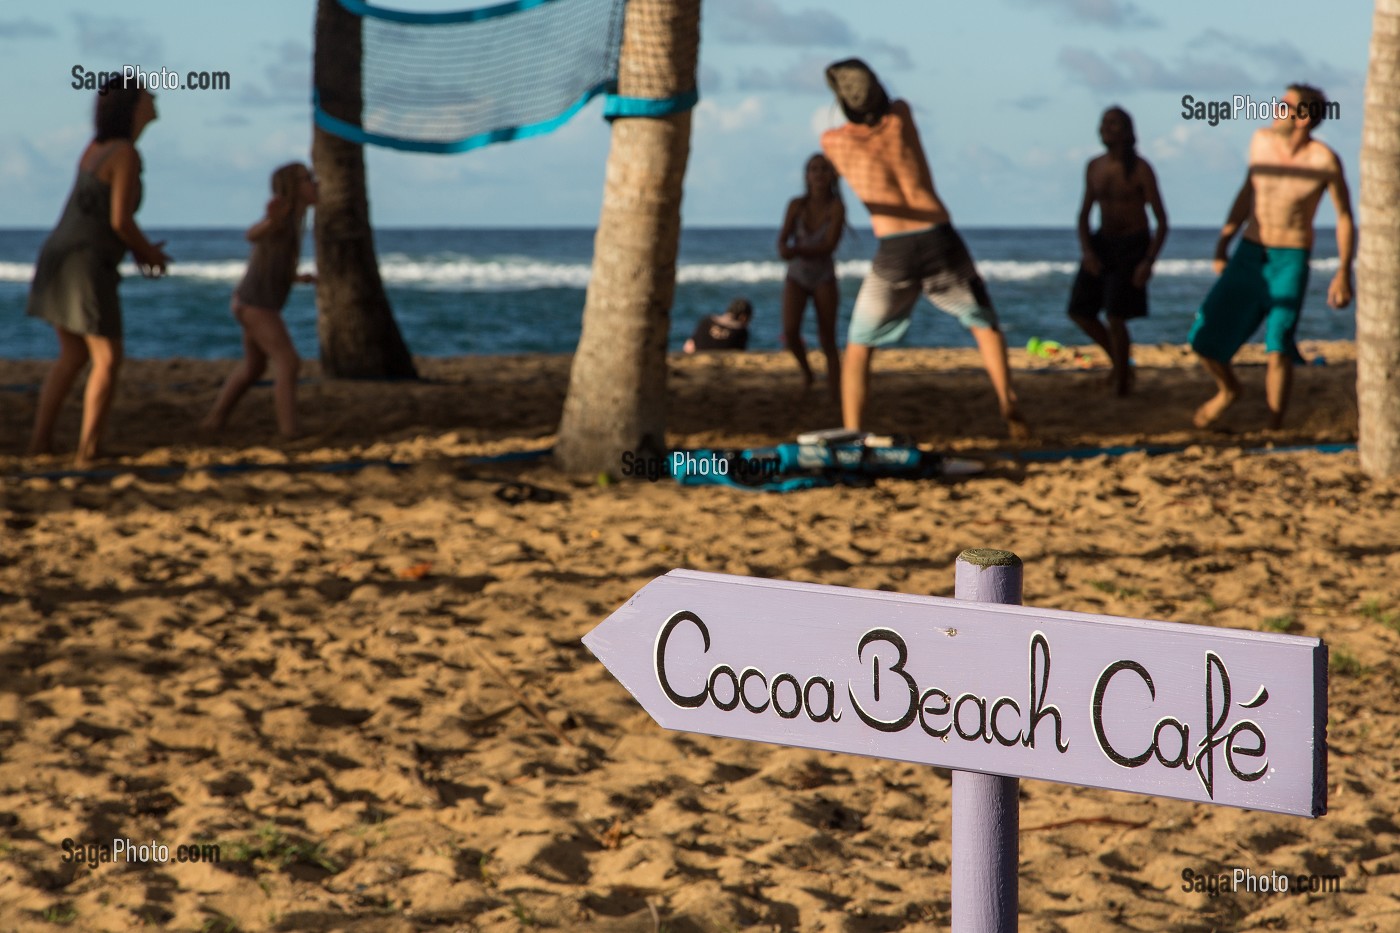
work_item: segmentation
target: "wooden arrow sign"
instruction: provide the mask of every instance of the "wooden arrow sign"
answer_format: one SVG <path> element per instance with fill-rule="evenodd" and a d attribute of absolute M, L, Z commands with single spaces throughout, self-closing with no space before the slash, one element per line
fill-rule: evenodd
<path fill-rule="evenodd" d="M 1326 646 L 1317 639 L 689 571 L 676 569 L 645 586 L 583 639 L 587 646 L 663 728 L 930 764 L 954 769 L 1104 788 L 1313 817 L 1326 812 Z"/>

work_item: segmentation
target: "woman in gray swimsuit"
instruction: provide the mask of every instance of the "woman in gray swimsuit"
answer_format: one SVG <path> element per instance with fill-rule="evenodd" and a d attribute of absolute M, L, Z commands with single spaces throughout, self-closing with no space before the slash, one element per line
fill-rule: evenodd
<path fill-rule="evenodd" d="M 823 154 L 815 154 L 807 161 L 804 174 L 807 193 L 789 202 L 778 241 L 778 254 L 788 262 L 782 301 L 784 338 L 802 373 L 805 388 L 810 388 L 813 378 L 801 332 L 802 317 L 809 298 L 816 310 L 819 339 L 827 361 L 828 389 L 831 399 L 839 405 L 841 368 L 836 339 L 836 320 L 839 297 L 833 254 L 841 238 L 845 223 L 845 210 L 835 169 Z"/>
<path fill-rule="evenodd" d="M 75 464 L 83 466 L 97 458 L 122 359 L 122 323 L 118 289 L 118 265 L 129 249 L 145 277 L 163 276 L 170 259 L 162 250 L 163 242 L 151 244 L 133 219 L 142 198 L 141 161 L 134 144 L 146 126 L 157 118 L 154 96 L 131 81 L 114 80 L 98 93 L 95 111 L 95 135 L 80 158 L 77 177 L 61 218 L 40 250 L 26 312 L 53 325 L 59 341 L 59 356 L 43 382 L 28 452 L 31 456 L 51 453 L 57 416 L 80 371 L 91 360 Z"/>
<path fill-rule="evenodd" d="M 268 203 L 265 216 L 245 233 L 253 247 L 245 274 L 235 290 L 230 307 L 243 332 L 244 359 L 231 372 L 202 427 L 213 432 L 222 429 L 235 405 L 261 376 L 271 361 L 274 378 L 274 405 L 280 435 L 292 439 L 299 434 L 295 395 L 300 361 L 281 314 L 294 282 L 315 282 L 314 274 L 296 274 L 306 212 L 317 200 L 317 184 L 308 166 L 292 162 L 277 169 L 270 178 L 273 196 Z"/>

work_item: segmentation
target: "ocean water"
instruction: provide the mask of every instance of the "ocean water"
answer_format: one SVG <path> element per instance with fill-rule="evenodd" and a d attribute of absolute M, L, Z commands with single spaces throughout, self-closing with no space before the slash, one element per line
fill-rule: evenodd
<path fill-rule="evenodd" d="M 375 232 L 381 271 L 397 320 L 412 351 L 423 356 L 572 351 L 578 339 L 593 246 L 592 229 L 384 229 Z M 128 263 L 122 288 L 127 356 L 138 358 L 234 358 L 241 353 L 240 331 L 228 312 L 229 293 L 243 272 L 248 250 L 240 229 L 148 230 L 175 259 L 168 277 L 157 281 L 143 280 Z M 1012 347 L 1034 337 L 1078 344 L 1086 339 L 1063 313 L 1079 257 L 1073 230 L 960 228 L 987 284 Z M 781 347 L 780 300 L 785 268 L 774 252 L 776 229 L 686 229 L 682 236 L 670 345 L 678 351 L 701 316 L 722 310 L 736 295 L 750 298 L 756 309 L 751 346 L 762 350 Z M 1150 286 L 1151 315 L 1130 325 L 1135 342 L 1183 343 L 1196 309 L 1214 280 L 1209 260 L 1219 228 L 1173 229 Z M 0 359 L 49 358 L 57 352 L 52 329 L 23 313 L 34 261 L 46 230 L 0 230 Z M 1334 236 L 1319 230 L 1299 339 L 1354 339 L 1353 308 L 1337 313 L 1326 306 L 1326 287 L 1337 266 Z M 838 336 L 842 344 L 851 308 L 877 241 L 869 231 L 847 233 L 837 254 L 841 298 Z M 973 346 L 970 335 L 952 319 L 921 301 L 906 341 L 909 346 Z M 318 355 L 313 287 L 296 286 L 284 314 L 300 354 L 311 359 Z M 810 347 L 817 345 L 812 311 L 803 322 Z M 309 238 L 302 255 L 312 256 Z"/>

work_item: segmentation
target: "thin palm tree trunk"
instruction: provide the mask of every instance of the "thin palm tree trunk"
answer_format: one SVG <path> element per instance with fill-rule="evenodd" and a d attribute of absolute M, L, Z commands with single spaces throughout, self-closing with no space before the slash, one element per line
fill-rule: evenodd
<path fill-rule="evenodd" d="M 318 320 L 322 368 L 327 376 L 345 378 L 413 378 L 418 374 L 398 327 L 381 281 L 370 219 L 362 147 L 315 127 L 313 131 L 312 162 L 320 186 L 315 214 Z M 361 20 L 332 0 L 318 0 L 315 31 L 314 80 L 323 108 L 333 116 L 358 126 L 363 106 L 361 86 Z"/>

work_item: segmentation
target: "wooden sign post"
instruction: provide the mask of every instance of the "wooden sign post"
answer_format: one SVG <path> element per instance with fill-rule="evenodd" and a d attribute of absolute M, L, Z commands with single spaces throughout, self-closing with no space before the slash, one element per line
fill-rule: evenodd
<path fill-rule="evenodd" d="M 661 726 L 672 729 L 936 765 L 953 769 L 954 930 L 1014 930 L 1016 919 L 1017 821 L 1016 778 L 1032 778 L 1311 817 L 1326 809 L 1326 646 L 1318 639 L 1020 607 L 1021 561 L 1006 551 L 970 550 L 959 556 L 954 600 L 675 569 L 651 582 L 583 638 L 586 645 Z"/>

